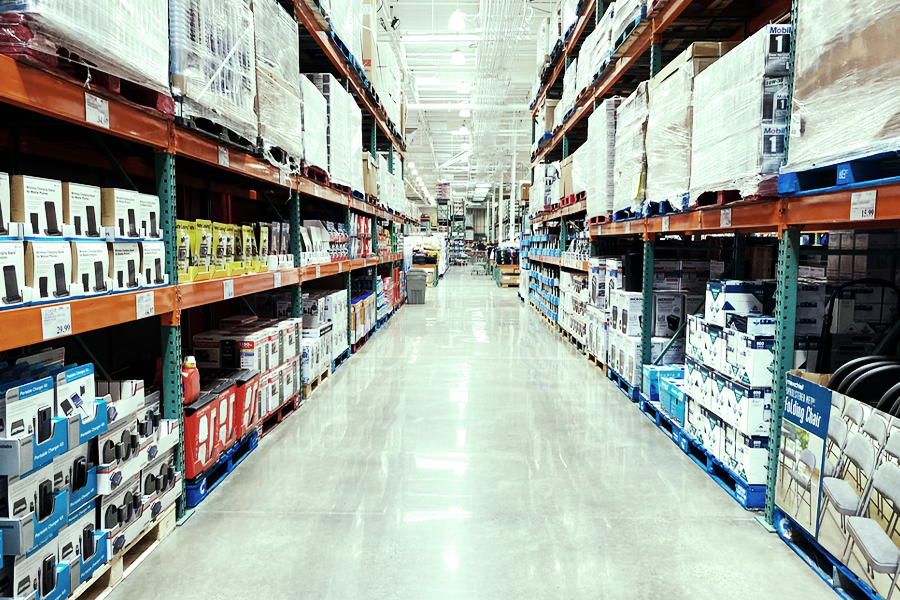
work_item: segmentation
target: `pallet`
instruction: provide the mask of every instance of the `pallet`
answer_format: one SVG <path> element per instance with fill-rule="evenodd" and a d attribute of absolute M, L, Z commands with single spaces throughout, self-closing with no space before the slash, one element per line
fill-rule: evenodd
<path fill-rule="evenodd" d="M 684 210 L 674 207 L 687 207 L 689 200 L 689 194 L 685 193 L 682 197 L 669 200 L 669 199 L 657 201 L 648 201 L 643 211 L 644 216 L 648 217 L 668 215 L 679 213 Z"/>
<path fill-rule="evenodd" d="M 778 178 L 777 188 L 779 196 L 798 196 L 815 193 L 824 193 L 900 182 L 900 161 L 896 151 L 875 153 L 827 166 L 817 167 L 795 172 L 781 173 Z"/>
<path fill-rule="evenodd" d="M 629 208 L 619 210 L 614 212 L 611 218 L 611 222 L 617 222 L 635 219 L 640 217 L 640 210 L 635 211 L 634 209 L 629 207 Z"/>
<path fill-rule="evenodd" d="M 175 110 L 175 102 L 171 95 L 152 89 L 105 72 L 92 65 L 90 60 L 64 48 L 59 48 L 56 54 L 50 54 L 31 48 L 21 46 L 23 40 L 30 40 L 34 35 L 31 30 L 28 16 L 18 13 L 0 14 L 0 54 L 8 56 L 21 63 L 49 73 L 59 78 L 83 87 L 92 93 L 112 99 L 132 107 L 142 110 L 169 121 L 174 120 Z"/>
<path fill-rule="evenodd" d="M 350 195 L 354 198 L 360 201 L 365 202 L 366 198 L 365 194 L 356 190 L 350 190 Z"/>
<path fill-rule="evenodd" d="M 601 225 L 610 221 L 610 217 L 606 216 L 597 216 L 589 218 L 588 222 L 589 225 Z"/>
<path fill-rule="evenodd" d="M 173 504 L 159 515 L 150 526 L 141 533 L 125 549 L 96 571 L 90 579 L 76 588 L 69 597 L 74 600 L 100 600 L 105 598 L 149 556 L 159 546 L 160 542 L 173 532 L 176 526 L 176 505 Z"/>
<path fill-rule="evenodd" d="M 329 181 L 329 177 L 326 171 L 318 167 L 311 165 L 303 165 L 301 168 L 302 175 L 306 178 L 314 182 L 324 186 L 330 186 Z"/>
<path fill-rule="evenodd" d="M 332 374 L 349 359 L 351 355 L 351 350 L 352 349 L 348 348 L 332 361 Z"/>
<path fill-rule="evenodd" d="M 348 195 L 351 193 L 351 187 L 331 182 L 330 185 L 331 188 Z"/>
<path fill-rule="evenodd" d="M 273 161 L 274 165 L 287 169 L 292 172 L 297 171 L 300 167 L 302 161 L 285 150 L 278 146 L 266 142 L 264 138 L 260 136 L 257 141 L 256 157 L 262 160 Z"/>
<path fill-rule="evenodd" d="M 643 5 L 639 14 L 634 20 L 627 24 L 623 31 L 613 42 L 612 46 L 614 49 L 610 56 L 617 58 L 624 56 L 624 55 L 639 35 L 649 24 L 649 19 L 647 19 L 647 6 Z"/>
<path fill-rule="evenodd" d="M 261 440 L 277 426 L 284 421 L 299 408 L 301 401 L 300 394 L 297 394 L 269 413 L 260 420 L 257 426 L 258 440 Z"/>
<path fill-rule="evenodd" d="M 202 117 L 181 117 L 175 117 L 175 124 L 214 140 L 224 145 L 230 146 L 240 150 L 248 154 L 254 154 L 258 148 L 255 141 L 252 142 L 229 128 L 223 125 Z"/>
<path fill-rule="evenodd" d="M 683 451 L 731 496 L 743 507 L 748 510 L 757 510 L 765 507 L 765 501 L 766 485 L 751 485 L 741 479 L 710 453 L 700 444 L 682 430 L 679 444 Z"/>
<path fill-rule="evenodd" d="M 639 402 L 639 389 L 628 382 L 621 376 L 612 369 L 608 367 L 607 372 L 607 378 L 615 384 L 625 396 L 633 402 Z"/>
<path fill-rule="evenodd" d="M 884 600 L 869 585 L 852 572 L 839 560 L 823 547 L 791 517 L 776 506 L 774 513 L 774 526 L 779 537 L 824 581 L 836 592 L 839 597 L 848 600 L 867 598 L 871 600 Z"/>
<path fill-rule="evenodd" d="M 254 430 L 235 444 L 219 458 L 215 465 L 201 475 L 186 483 L 185 488 L 185 500 L 187 508 L 195 508 L 248 456 L 258 445 L 258 431 Z"/>
<path fill-rule="evenodd" d="M 596 366 L 601 369 L 601 371 L 605 374 L 607 370 L 607 365 L 601 361 L 599 358 L 589 351 L 588 350 L 587 355 L 588 361 Z"/>
<path fill-rule="evenodd" d="M 586 198 L 586 192 L 580 192 L 568 195 L 561 200 L 560 206 L 565 207 L 578 203 Z"/>
<path fill-rule="evenodd" d="M 699 195 L 691 208 L 715 207 L 742 202 L 771 201 L 777 200 L 777 196 L 764 194 L 742 196 L 740 192 L 736 190 L 725 190 L 714 192 L 705 192 Z M 767 188 L 769 186 L 760 186 Z"/>
<path fill-rule="evenodd" d="M 313 379 L 309 383 L 302 386 L 302 396 L 304 400 L 309 399 L 312 393 L 320 387 L 331 374 L 331 369 L 326 368 L 323 372 Z"/>
<path fill-rule="evenodd" d="M 377 207 L 378 206 L 380 205 L 380 200 L 376 197 L 370 194 L 365 194 L 364 196 L 364 200 L 366 203 Z"/>

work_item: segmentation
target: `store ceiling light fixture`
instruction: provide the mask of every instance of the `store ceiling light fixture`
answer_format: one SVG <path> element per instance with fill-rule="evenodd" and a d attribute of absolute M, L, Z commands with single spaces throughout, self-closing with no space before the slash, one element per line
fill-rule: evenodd
<path fill-rule="evenodd" d="M 448 28 L 452 31 L 460 32 L 465 30 L 465 15 L 462 11 L 457 8 L 452 14 L 448 23 Z"/>
<path fill-rule="evenodd" d="M 463 109 L 459 111 L 459 116 L 463 118 L 467 118 L 471 117 L 471 111 L 468 109 Z"/>
<path fill-rule="evenodd" d="M 451 59 L 450 61 L 452 65 L 458 66 L 465 65 L 466 59 L 462 53 L 457 47 L 451 54 Z"/>
<path fill-rule="evenodd" d="M 457 133 L 460 135 L 468 135 L 471 133 L 470 132 L 464 123 L 460 128 Z"/>
<path fill-rule="evenodd" d="M 464 143 L 461 143 L 461 150 L 466 151 L 468 151 L 470 148 L 470 144 L 466 142 L 462 142 Z"/>

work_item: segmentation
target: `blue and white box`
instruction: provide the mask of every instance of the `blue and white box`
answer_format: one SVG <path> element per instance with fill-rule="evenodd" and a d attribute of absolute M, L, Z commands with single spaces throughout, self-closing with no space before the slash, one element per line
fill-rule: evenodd
<path fill-rule="evenodd" d="M 724 458 L 723 462 L 731 471 L 745 482 L 751 485 L 765 485 L 767 481 L 768 455 L 768 437 L 760 436 L 748 436 L 729 425 L 725 428 L 724 449 Z"/>
<path fill-rule="evenodd" d="M 724 403 L 726 407 L 724 414 L 720 413 L 724 420 L 741 432 L 749 436 L 768 436 L 770 428 L 771 408 L 771 388 L 752 387 L 733 381 L 728 381 L 724 391 Z"/>
<path fill-rule="evenodd" d="M 726 353 L 724 365 L 725 373 L 730 379 L 752 387 L 772 387 L 775 358 L 775 343 L 773 337 L 749 335 L 729 329 L 726 333 Z"/>
<path fill-rule="evenodd" d="M 727 280 L 711 281 L 707 283 L 705 311 L 706 309 L 706 321 L 713 325 L 724 328 L 727 321 L 726 315 L 730 313 L 753 314 L 762 314 L 763 308 L 764 287 L 761 283 L 749 281 Z"/>

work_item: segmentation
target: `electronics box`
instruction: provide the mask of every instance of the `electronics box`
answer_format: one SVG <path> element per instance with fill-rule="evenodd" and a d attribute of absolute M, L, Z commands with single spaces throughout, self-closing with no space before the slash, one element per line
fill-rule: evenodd
<path fill-rule="evenodd" d="M 3 281 L 2 296 L 0 296 L 0 309 L 18 307 L 30 304 L 32 296 L 32 290 L 26 286 L 25 277 L 25 245 L 20 241 L 1 240 L 0 245 L 0 266 L 3 272 Z"/>
<path fill-rule="evenodd" d="M 4 556 L 16 556 L 28 552 L 33 548 L 43 545 L 55 537 L 60 528 L 67 522 L 67 491 L 55 492 L 53 486 L 53 464 L 47 464 L 41 468 L 24 476 L 11 476 L 0 479 L 0 494 L 5 498 L 6 513 L 0 517 L 0 528 L 3 532 L 2 541 Z"/>
<path fill-rule="evenodd" d="M 120 553 L 141 531 L 130 526 L 139 520 L 142 513 L 141 474 L 139 470 L 128 478 L 123 480 L 115 492 L 104 495 L 101 499 L 100 510 L 98 514 L 99 528 L 107 533 L 107 552 L 110 557 Z"/>
<path fill-rule="evenodd" d="M 138 432 L 137 413 L 133 413 L 126 418 L 120 418 L 110 425 L 109 429 L 98 437 L 99 464 L 98 469 L 98 492 L 104 496 L 120 489 L 123 483 L 138 475 L 144 464 L 140 461 L 141 456 Z"/>
<path fill-rule="evenodd" d="M 162 232 L 160 218 L 160 204 L 158 196 L 146 194 L 138 194 L 137 200 L 138 204 L 138 210 L 137 214 L 139 231 L 144 239 L 149 239 L 162 240 Z"/>
<path fill-rule="evenodd" d="M 768 459 L 768 437 L 760 436 L 748 436 L 729 425 L 725 431 L 724 449 L 725 459 L 723 463 L 732 471 L 745 482 L 751 485 L 766 485 L 767 481 Z"/>
<path fill-rule="evenodd" d="M 685 298 L 684 294 L 659 292 L 653 292 L 653 331 L 652 336 L 659 337 L 672 337 L 679 329 L 684 321 L 685 308 L 684 306 Z"/>
<path fill-rule="evenodd" d="M 25 238 L 55 238 L 64 236 L 62 185 L 60 181 L 28 176 L 14 175 L 10 179 L 10 197 L 9 218 L 11 222 L 22 224 Z"/>
<path fill-rule="evenodd" d="M 107 243 L 99 240 L 89 241 L 71 241 L 72 269 L 73 281 L 81 284 L 85 296 L 97 296 L 110 293 L 114 287 L 112 279 L 108 277 L 109 271 L 109 253 Z"/>
<path fill-rule="evenodd" d="M 768 436 L 771 406 L 771 389 L 746 386 L 740 383 L 729 380 L 723 392 L 723 398 L 726 408 L 724 413 L 719 413 L 725 421 L 732 425 L 739 431 L 749 436 Z"/>
<path fill-rule="evenodd" d="M 97 496 L 97 465 L 92 462 L 89 444 L 86 442 L 53 459 L 53 492 L 66 492 L 68 496 L 68 514 L 73 514 Z"/>
<path fill-rule="evenodd" d="M 726 330 L 739 332 L 753 336 L 774 336 L 776 327 L 775 317 L 750 314 L 728 313 L 726 316 Z"/>
<path fill-rule="evenodd" d="M 113 281 L 113 290 L 119 292 L 133 291 L 140 289 L 144 286 L 144 279 L 140 269 L 141 263 L 140 244 L 136 242 L 110 242 L 108 245 L 110 277 Z"/>
<path fill-rule="evenodd" d="M 97 500 L 92 500 L 69 516 L 68 525 L 61 530 L 58 535 L 59 555 L 60 562 L 69 565 L 71 581 L 70 589 L 74 589 L 79 585 L 89 580 L 93 573 L 107 562 L 107 538 L 105 533 L 98 531 L 96 526 Z"/>
<path fill-rule="evenodd" d="M 142 233 L 139 227 L 138 214 L 140 210 L 139 195 L 136 191 L 110 188 L 102 188 L 101 193 L 101 224 L 106 230 L 106 237 L 108 241 L 119 240 L 136 240 L 142 238 Z"/>
<path fill-rule="evenodd" d="M 0 572 L 0 593 L 5 597 L 21 599 L 38 598 L 42 600 L 60 600 L 68 597 L 71 589 L 71 581 L 68 567 L 59 565 L 59 545 L 57 539 L 51 539 L 40 547 L 33 550 L 33 554 L 14 557 L 7 557 Z"/>
<path fill-rule="evenodd" d="M 66 182 L 62 182 L 61 186 L 63 207 L 63 223 L 73 228 L 71 237 L 83 238 L 100 240 L 103 236 L 101 222 L 101 190 L 97 187 Z"/>
<path fill-rule="evenodd" d="M 25 284 L 32 289 L 32 302 L 54 302 L 83 296 L 83 290 L 81 282 L 72 282 L 72 253 L 70 243 L 62 240 L 56 241 L 31 241 L 26 243 L 25 250 Z"/>
<path fill-rule="evenodd" d="M 140 243 L 141 267 L 141 272 L 144 277 L 144 287 L 148 288 L 166 286 L 169 282 L 169 277 L 165 270 L 165 249 L 163 241 L 145 241 Z"/>

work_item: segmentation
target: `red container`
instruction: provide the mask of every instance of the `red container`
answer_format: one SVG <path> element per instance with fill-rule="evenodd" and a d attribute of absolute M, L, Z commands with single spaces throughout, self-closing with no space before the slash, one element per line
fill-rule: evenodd
<path fill-rule="evenodd" d="M 234 374 L 236 393 L 235 411 L 233 419 L 233 428 L 237 440 L 242 438 L 256 428 L 260 416 L 258 404 L 260 377 L 259 372 L 254 370 L 241 370 Z"/>
<path fill-rule="evenodd" d="M 185 476 L 189 479 L 193 479 L 214 465 L 223 452 L 229 448 L 237 439 L 234 432 L 232 415 L 234 414 L 236 401 L 236 386 L 232 380 L 215 380 L 204 385 L 197 400 L 184 407 L 185 467 Z"/>

